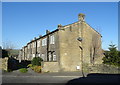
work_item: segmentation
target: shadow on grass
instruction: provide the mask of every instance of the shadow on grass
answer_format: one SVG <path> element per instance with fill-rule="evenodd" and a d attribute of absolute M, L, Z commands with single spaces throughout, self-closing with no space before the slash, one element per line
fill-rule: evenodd
<path fill-rule="evenodd" d="M 90 73 L 92 74 L 88 74 L 87 77 L 82 77 L 68 81 L 66 85 L 104 85 L 102 84 L 107 85 L 109 85 L 107 84 L 112 85 L 110 84 L 115 85 L 120 85 L 120 74 L 109 74 L 95 73 Z"/>

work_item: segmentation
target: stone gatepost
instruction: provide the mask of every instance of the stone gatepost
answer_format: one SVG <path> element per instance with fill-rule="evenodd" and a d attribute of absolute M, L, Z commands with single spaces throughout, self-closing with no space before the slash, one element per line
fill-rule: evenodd
<path fill-rule="evenodd" d="M 7 71 L 8 69 L 8 57 L 4 57 L 6 58 L 0 58 L 0 61 L 2 61 L 2 66 L 0 66 L 2 69 Z"/>

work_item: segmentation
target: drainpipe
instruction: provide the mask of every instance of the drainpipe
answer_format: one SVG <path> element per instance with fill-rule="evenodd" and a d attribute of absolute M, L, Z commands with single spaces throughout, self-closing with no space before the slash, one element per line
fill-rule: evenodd
<path fill-rule="evenodd" d="M 48 30 L 46 30 L 47 38 L 47 49 L 46 47 L 47 53 L 47 61 L 49 61 L 49 35 L 50 31 Z"/>
<path fill-rule="evenodd" d="M 37 52 L 37 39 L 36 42 L 36 55 L 35 55 L 36 57 L 38 53 Z"/>
<path fill-rule="evenodd" d="M 85 22 L 84 18 L 85 20 L 85 15 L 81 13 L 78 15 L 78 18 L 80 22 L 81 26 L 81 30 L 78 31 L 81 31 L 81 35 L 79 32 L 79 36 L 80 38 L 80 34 L 83 39 L 83 28 L 84 30 L 83 25 L 84 20 Z M 81 46 L 79 46 L 81 50 L 81 64 L 82 68 L 81 66 L 82 70 L 82 74 L 84 78 L 85 77 L 83 69 L 83 62 L 84 64 L 83 59 L 83 43 L 81 39 Z"/>
<path fill-rule="evenodd" d="M 37 42 L 36 37 L 34 37 L 35 43 L 34 41 L 35 45 L 35 58 L 37 55 Z"/>
<path fill-rule="evenodd" d="M 25 60 L 25 46 L 24 48 L 24 62 Z"/>

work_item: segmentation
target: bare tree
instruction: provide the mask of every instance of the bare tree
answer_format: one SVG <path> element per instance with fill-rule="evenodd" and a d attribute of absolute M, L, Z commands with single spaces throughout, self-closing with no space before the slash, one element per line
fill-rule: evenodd
<path fill-rule="evenodd" d="M 7 42 L 3 42 L 3 47 L 2 45 L 3 49 L 15 49 L 16 46 L 10 41 L 5 41 Z"/>
<path fill-rule="evenodd" d="M 11 51 L 14 49 L 15 49 L 16 46 L 10 41 L 5 41 L 7 42 L 3 42 L 2 48 L 8 52 L 8 56 L 11 57 L 13 55 Z"/>

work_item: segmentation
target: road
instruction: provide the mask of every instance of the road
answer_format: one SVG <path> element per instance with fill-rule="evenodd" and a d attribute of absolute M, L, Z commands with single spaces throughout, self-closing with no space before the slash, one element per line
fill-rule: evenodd
<path fill-rule="evenodd" d="M 3 82 L 1 83 L 68 83 L 66 82 L 75 78 L 79 78 L 79 76 L 6 76 L 2 78 L 2 80 Z"/>
<path fill-rule="evenodd" d="M 82 85 L 86 84 L 85 85 L 95 84 L 93 85 L 97 84 L 101 85 L 105 84 L 104 85 L 112 84 L 113 85 L 118 85 L 120 84 L 119 79 L 120 81 L 120 74 L 109 74 L 105 73 L 107 74 L 103 73 L 91 73 L 89 74 L 85 73 L 85 77 L 82 77 L 82 73 L 80 72 L 64 72 L 48 73 L 37 73 L 29 71 L 30 72 L 25 73 L 21 73 L 18 71 L 14 71 L 16 72 L 4 73 L 2 76 L 2 81 L 3 85 L 5 84 L 3 83 L 8 83 L 8 85 L 11 83 L 11 85 L 21 85 L 21 83 L 26 85 L 28 84 L 31 85 L 31 84 L 34 85 L 47 85 L 45 84 L 50 85 L 66 85 L 67 82 L 67 85 L 73 85 L 73 84 L 70 83 L 78 83 L 74 85 L 79 85 L 81 84 Z M 14 83 L 16 84 L 13 84 Z"/>
<path fill-rule="evenodd" d="M 82 77 L 81 72 L 60 72 L 56 73 L 58 72 L 54 73 L 36 73 L 32 71 L 33 72 L 29 71 L 28 73 L 21 73 L 18 71 L 14 71 L 16 72 L 4 73 L 2 76 L 2 83 L 66 83 L 70 80 L 77 78 Z"/>

